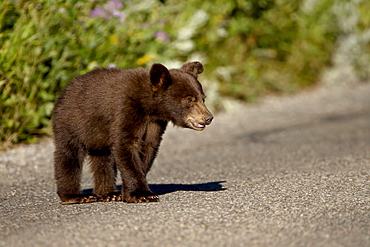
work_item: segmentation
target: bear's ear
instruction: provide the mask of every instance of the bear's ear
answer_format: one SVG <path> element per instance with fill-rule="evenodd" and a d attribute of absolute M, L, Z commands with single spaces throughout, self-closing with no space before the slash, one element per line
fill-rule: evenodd
<path fill-rule="evenodd" d="M 152 89 L 154 92 L 159 90 L 160 89 L 164 90 L 168 88 L 168 87 L 171 83 L 172 82 L 170 74 L 168 70 L 164 65 L 158 63 L 154 63 L 156 64 L 153 64 L 150 70 L 150 80 L 152 84 Z"/>
<path fill-rule="evenodd" d="M 202 63 L 198 62 L 191 62 L 184 64 L 181 68 L 181 70 L 192 74 L 196 77 L 204 71 L 204 67 L 203 67 Z"/>

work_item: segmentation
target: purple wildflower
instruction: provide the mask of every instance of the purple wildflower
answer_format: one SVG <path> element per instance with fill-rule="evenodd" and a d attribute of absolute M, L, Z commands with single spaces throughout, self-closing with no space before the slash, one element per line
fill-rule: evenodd
<path fill-rule="evenodd" d="M 112 12 L 117 9 L 121 9 L 125 6 L 124 5 L 121 1 L 117 0 L 112 0 L 108 2 L 104 5 L 104 7 L 105 9 L 111 12 Z"/>
<path fill-rule="evenodd" d="M 110 0 L 102 7 L 104 8 L 97 7 L 93 10 L 90 12 L 90 16 L 93 17 L 101 17 L 105 19 L 106 20 L 110 20 L 111 17 L 114 17 L 119 19 L 121 23 L 123 23 L 125 19 L 126 16 L 124 12 L 120 10 L 124 7 L 124 5 L 121 1 L 117 0 Z"/>
<path fill-rule="evenodd" d="M 90 12 L 90 16 L 93 17 L 101 17 L 107 20 L 109 19 L 109 13 L 108 13 L 103 9 L 99 7 L 97 7 L 91 11 Z"/>
<path fill-rule="evenodd" d="M 112 16 L 113 16 L 122 20 L 123 19 L 124 19 L 126 15 L 125 14 L 123 11 L 115 10 L 114 10 L 111 12 Z"/>
<path fill-rule="evenodd" d="M 121 23 L 123 23 L 125 19 L 126 16 L 124 12 L 119 10 L 124 7 L 124 5 L 121 1 L 117 0 L 111 0 L 104 5 L 104 9 L 110 13 L 113 17 L 119 18 Z"/>
<path fill-rule="evenodd" d="M 154 35 L 155 39 L 156 39 L 162 42 L 166 42 L 165 43 L 170 41 L 170 36 L 165 32 L 166 31 L 161 30 L 157 31 Z"/>

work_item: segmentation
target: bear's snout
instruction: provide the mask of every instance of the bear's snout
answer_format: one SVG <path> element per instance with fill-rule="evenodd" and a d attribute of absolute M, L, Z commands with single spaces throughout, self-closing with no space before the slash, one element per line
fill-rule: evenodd
<path fill-rule="evenodd" d="M 213 119 L 214 118 L 212 114 L 208 114 L 210 115 L 207 115 L 204 119 L 206 125 L 212 124 L 211 123 Z"/>
<path fill-rule="evenodd" d="M 190 117 L 187 118 L 186 123 L 186 127 L 192 128 L 192 129 L 200 131 L 204 129 L 207 126 L 205 125 L 210 125 L 213 119 L 214 118 L 212 114 L 208 112 L 206 115 L 201 114 L 195 115 L 195 114 Z"/>

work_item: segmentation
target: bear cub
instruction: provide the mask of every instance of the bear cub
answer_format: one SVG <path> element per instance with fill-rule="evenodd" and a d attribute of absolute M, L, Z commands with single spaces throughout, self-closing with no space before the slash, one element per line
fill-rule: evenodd
<path fill-rule="evenodd" d="M 55 143 L 54 164 L 57 192 L 63 204 L 83 203 L 109 201 L 120 201 L 137 203 L 159 201 L 159 197 L 150 190 L 146 178 L 158 151 L 163 134 L 169 122 L 177 126 L 200 131 L 212 122 L 213 116 L 204 104 L 205 96 L 197 77 L 205 70 L 200 62 L 185 63 L 180 69 L 168 69 L 161 64 L 153 64 L 150 70 L 140 69 L 127 70 L 114 68 L 99 68 L 72 80 L 65 88 L 56 103 L 53 115 L 53 127 Z M 94 177 L 94 194 L 80 194 L 80 183 L 83 163 L 87 157 Z M 122 179 L 122 191 L 115 191 L 117 169 Z"/>

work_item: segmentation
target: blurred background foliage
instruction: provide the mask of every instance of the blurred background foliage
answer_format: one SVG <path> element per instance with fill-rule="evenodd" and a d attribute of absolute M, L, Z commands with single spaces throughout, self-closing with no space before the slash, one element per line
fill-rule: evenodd
<path fill-rule="evenodd" d="M 370 76 L 370 0 L 223 0 L 211 1 L 189 0 L 112 0 L 108 1 L 46 0 L 3 0 L 0 9 L 0 142 L 2 146 L 23 141 L 32 142 L 40 135 L 51 134 L 50 127 L 51 116 L 54 102 L 64 86 L 74 77 L 87 72 L 96 67 L 118 67 L 123 68 L 148 67 L 154 62 L 160 62 L 171 68 L 178 67 L 186 61 L 200 60 L 205 66 L 205 73 L 200 78 L 205 88 L 208 104 L 212 110 L 227 110 L 234 106 L 235 102 L 254 101 L 260 96 L 269 93 L 291 93 L 321 81 L 335 82 L 366 81 Z"/>

